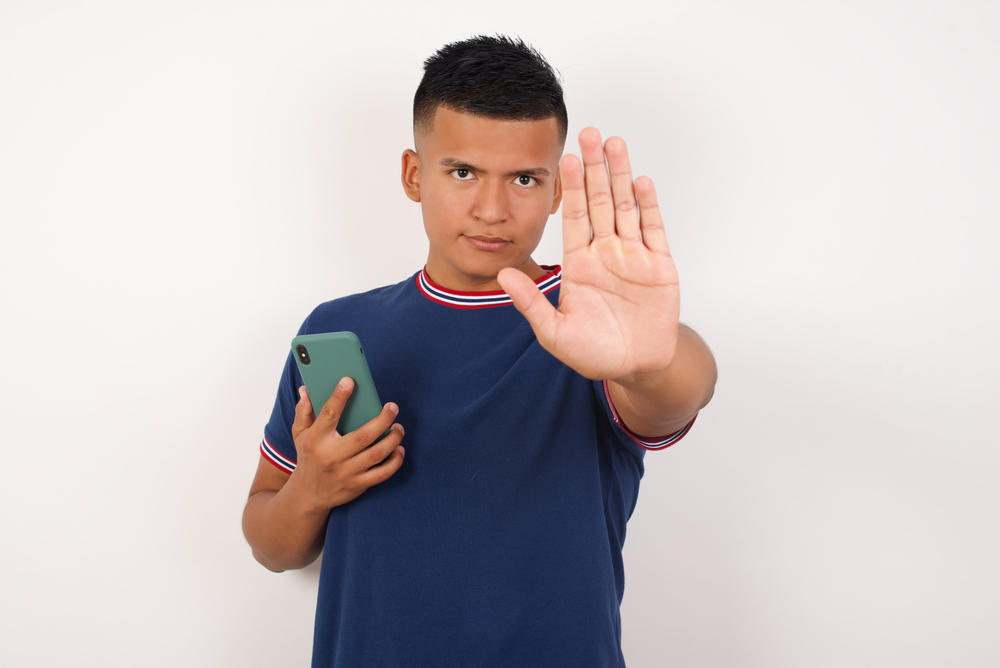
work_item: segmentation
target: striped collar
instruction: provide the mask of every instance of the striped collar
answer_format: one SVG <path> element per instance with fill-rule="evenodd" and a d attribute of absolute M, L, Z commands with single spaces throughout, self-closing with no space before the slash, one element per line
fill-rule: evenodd
<path fill-rule="evenodd" d="M 512 300 L 503 290 L 479 292 L 468 292 L 451 290 L 436 284 L 427 276 L 426 267 L 418 273 L 416 280 L 416 286 L 421 293 L 434 302 L 459 309 L 477 309 L 512 304 Z M 561 279 L 561 266 L 557 265 L 552 266 L 540 265 L 547 273 L 534 282 L 542 293 L 547 294 L 560 285 Z"/>

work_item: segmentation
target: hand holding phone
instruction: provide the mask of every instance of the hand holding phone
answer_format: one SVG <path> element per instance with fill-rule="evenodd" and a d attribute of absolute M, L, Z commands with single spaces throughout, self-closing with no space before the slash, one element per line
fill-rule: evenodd
<path fill-rule="evenodd" d="M 300 369 L 307 368 L 312 380 L 303 375 L 306 386 L 300 389 L 292 430 L 298 458 L 296 468 L 290 482 L 297 490 L 295 496 L 302 500 L 307 511 L 324 511 L 352 500 L 370 487 L 385 481 L 401 467 L 405 452 L 400 443 L 404 434 L 403 426 L 393 423 L 399 408 L 392 402 L 381 408 L 366 362 L 362 368 L 356 365 L 359 357 L 363 363 L 363 352 L 355 336 L 347 331 L 348 336 L 313 335 L 323 339 L 295 338 L 292 345 Z M 354 403 L 353 416 L 349 424 L 345 420 L 348 405 L 359 396 L 360 379 L 365 379 L 372 395 L 364 402 Z M 329 389 L 329 397 L 321 403 L 312 398 L 313 387 L 322 393 Z M 372 405 L 376 408 L 370 419 L 364 420 Z M 345 366 L 345 360 L 352 357 L 356 366 Z M 347 355 L 330 355 L 330 350 L 340 350 Z M 342 348 L 344 340 L 350 343 L 350 348 Z M 335 344 L 317 342 L 340 341 Z"/>
<path fill-rule="evenodd" d="M 339 434 L 335 428 L 354 385 L 349 378 L 343 384 L 338 384 L 328 402 L 314 411 L 305 387 L 300 388 L 300 399 L 297 406 L 292 431 L 298 457 L 297 465 L 289 482 L 295 489 L 292 498 L 299 498 L 300 507 L 308 513 L 323 512 L 351 501 L 370 487 L 384 482 L 402 466 L 405 450 L 400 444 L 404 434 L 403 426 L 392 423 L 399 409 L 391 402 L 369 423 L 344 435 Z"/>

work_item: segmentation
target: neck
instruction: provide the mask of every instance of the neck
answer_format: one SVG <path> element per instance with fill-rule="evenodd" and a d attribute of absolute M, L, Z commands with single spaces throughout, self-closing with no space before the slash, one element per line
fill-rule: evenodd
<path fill-rule="evenodd" d="M 443 288 L 455 291 L 468 292 L 479 292 L 502 291 L 495 274 L 491 275 L 482 275 L 468 271 L 464 271 L 452 265 L 433 262 L 437 258 L 429 257 L 426 267 L 426 273 L 433 282 Z M 515 268 L 522 272 L 534 281 L 545 275 L 546 271 L 540 266 L 530 257 Z"/>

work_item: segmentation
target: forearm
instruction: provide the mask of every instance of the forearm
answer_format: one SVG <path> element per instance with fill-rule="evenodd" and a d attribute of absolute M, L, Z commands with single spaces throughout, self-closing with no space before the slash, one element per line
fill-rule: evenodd
<path fill-rule="evenodd" d="M 632 431 L 640 435 L 659 436 L 677 432 L 689 423 L 696 413 L 708 403 L 713 395 L 717 372 L 714 358 L 706 343 L 689 327 L 680 324 L 676 350 L 671 363 L 665 368 L 655 372 L 634 375 L 609 381 L 609 388 L 619 413 Z"/>
<path fill-rule="evenodd" d="M 270 570 L 277 572 L 305 567 L 314 561 L 322 551 L 329 509 L 309 508 L 299 490 L 294 473 L 280 490 L 262 490 L 250 496 L 246 505 L 243 517 L 243 531 L 257 561 Z"/>

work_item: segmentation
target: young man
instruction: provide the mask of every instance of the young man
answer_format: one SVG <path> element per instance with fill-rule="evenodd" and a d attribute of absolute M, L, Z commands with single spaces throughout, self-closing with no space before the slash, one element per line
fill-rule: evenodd
<path fill-rule="evenodd" d="M 682 437 L 713 392 L 716 366 L 708 348 L 694 332 L 678 323 L 679 287 L 650 179 L 632 181 L 625 144 L 588 128 L 579 134 L 584 166 L 572 155 L 560 160 L 568 126 L 561 88 L 546 61 L 519 40 L 480 37 L 446 46 L 428 60 L 414 103 L 414 149 L 402 154 L 402 183 L 407 196 L 420 203 L 429 244 L 426 268 L 397 285 L 321 304 L 306 320 L 299 333 L 353 330 L 362 341 L 379 394 L 390 401 L 377 418 L 343 437 L 334 430 L 353 383 L 346 378 L 316 415 L 290 355 L 285 368 L 244 517 L 244 531 L 258 561 L 275 571 L 306 566 L 322 553 L 313 666 L 622 666 L 619 607 L 625 587 L 621 553 L 627 520 L 635 505 L 645 449 L 662 449 Z M 547 219 L 563 202 L 563 266 L 539 266 L 532 257 Z"/>

